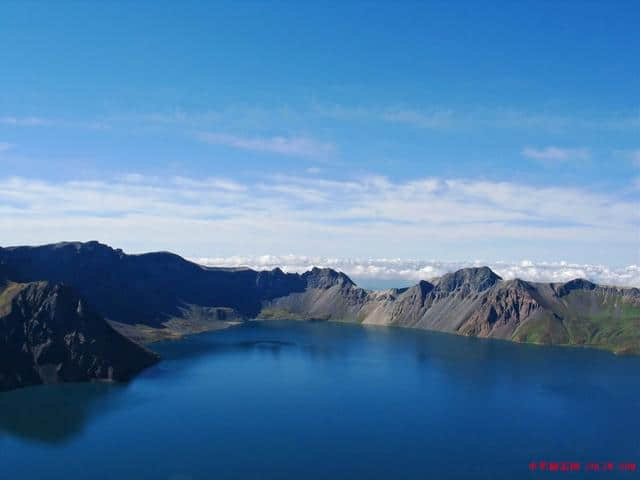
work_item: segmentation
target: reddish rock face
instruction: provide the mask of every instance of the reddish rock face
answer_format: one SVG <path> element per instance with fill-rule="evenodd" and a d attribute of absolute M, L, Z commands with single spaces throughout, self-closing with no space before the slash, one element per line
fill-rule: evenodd
<path fill-rule="evenodd" d="M 576 280 L 562 284 L 548 284 L 527 282 L 520 280 L 503 281 L 489 269 L 485 267 L 462 270 L 446 275 L 432 283 L 424 281 L 410 288 L 389 290 L 384 292 L 369 292 L 347 283 L 320 288 L 309 283 L 305 291 L 273 299 L 264 304 L 269 311 L 284 312 L 291 318 L 315 318 L 417 328 L 455 333 L 470 336 L 497 338 L 517 341 L 554 344 L 573 344 L 603 346 L 617 352 L 640 353 L 640 290 L 598 286 L 585 280 Z M 627 338 L 615 334 L 621 330 L 616 325 L 630 315 L 628 308 L 638 309 L 638 331 Z"/>
<path fill-rule="evenodd" d="M 486 337 L 509 338 L 522 322 L 528 319 L 542 307 L 536 300 L 528 288 L 521 281 L 506 282 L 498 288 L 489 290 L 481 299 L 481 306 L 475 311 L 458 331 L 460 334 L 475 336 Z"/>

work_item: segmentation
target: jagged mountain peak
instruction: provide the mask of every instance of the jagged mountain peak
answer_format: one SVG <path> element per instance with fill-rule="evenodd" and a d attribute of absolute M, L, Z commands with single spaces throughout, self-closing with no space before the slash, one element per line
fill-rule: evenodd
<path fill-rule="evenodd" d="M 309 288 L 321 288 L 326 289 L 339 284 L 349 286 L 354 286 L 355 284 L 346 274 L 329 268 L 322 268 L 314 267 L 309 271 L 303 273 L 302 276 Z"/>
<path fill-rule="evenodd" d="M 577 278 L 564 283 L 565 284 L 554 284 L 554 289 L 557 295 L 561 297 L 568 294 L 574 290 L 592 290 L 598 287 L 597 285 L 585 279 Z"/>
<path fill-rule="evenodd" d="M 503 279 L 486 266 L 482 267 L 476 267 L 464 268 L 454 272 L 443 275 L 437 282 L 436 287 L 442 291 L 451 292 L 461 287 L 465 286 L 475 291 L 481 291 L 491 287 Z"/>

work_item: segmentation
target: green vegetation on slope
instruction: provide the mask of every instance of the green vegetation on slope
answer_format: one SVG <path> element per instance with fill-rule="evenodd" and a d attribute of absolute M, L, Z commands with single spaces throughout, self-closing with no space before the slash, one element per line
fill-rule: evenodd
<path fill-rule="evenodd" d="M 285 309 L 277 308 L 263 308 L 258 316 L 258 319 L 265 320 L 301 320 L 302 315 L 293 313 Z"/>
<path fill-rule="evenodd" d="M 551 313 L 545 313 L 522 324 L 514 333 L 512 339 L 519 342 L 552 345 L 561 345 L 571 343 L 569 335 L 561 320 Z"/>
<path fill-rule="evenodd" d="M 600 292 L 575 291 L 562 298 L 559 304 L 559 314 L 555 315 L 546 313 L 523 324 L 514 334 L 512 339 L 521 342 L 560 345 L 582 345 L 603 348 L 618 353 L 627 353 L 640 354 L 640 307 L 622 299 L 618 296 L 607 296 Z"/>

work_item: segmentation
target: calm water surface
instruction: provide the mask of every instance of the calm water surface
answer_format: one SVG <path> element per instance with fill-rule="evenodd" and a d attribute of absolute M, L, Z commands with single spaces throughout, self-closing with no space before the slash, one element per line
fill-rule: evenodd
<path fill-rule="evenodd" d="M 0 479 L 121 479 L 334 478 L 507 479 L 530 478 L 639 478 L 640 473 L 530 474 L 528 464 L 533 460 L 561 461 L 640 462 L 640 381 L 640 358 L 615 356 L 595 350 L 537 347 L 410 330 L 321 323 L 256 323 L 153 346 L 166 359 L 126 385 L 75 384 L 37 387 L 0 394 Z"/>

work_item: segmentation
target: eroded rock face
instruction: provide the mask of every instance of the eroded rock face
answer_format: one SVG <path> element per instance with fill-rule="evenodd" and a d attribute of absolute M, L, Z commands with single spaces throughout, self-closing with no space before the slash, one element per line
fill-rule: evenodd
<path fill-rule="evenodd" d="M 290 274 L 284 273 L 280 268 L 276 268 L 270 271 L 261 271 L 256 273 L 256 278 L 255 285 L 260 298 L 274 298 L 286 295 L 298 291 L 304 291 L 306 286 L 302 278 L 296 274 Z"/>
<path fill-rule="evenodd" d="M 533 290 L 528 284 L 519 280 L 505 282 L 497 288 L 490 289 L 481 298 L 479 307 L 472 313 L 458 331 L 465 335 L 485 337 L 510 338 L 518 327 L 538 311 L 542 306 L 535 298 Z"/>
<path fill-rule="evenodd" d="M 481 267 L 477 268 L 467 268 L 446 274 L 437 281 L 437 290 L 449 293 L 460 290 L 467 294 L 471 292 L 479 292 L 491 287 L 498 283 L 502 279 L 487 267 Z"/>
<path fill-rule="evenodd" d="M 432 283 L 423 281 L 410 288 L 371 292 L 357 287 L 352 282 L 340 281 L 309 283 L 306 291 L 265 301 L 263 310 L 269 318 L 277 317 L 279 313 L 290 318 L 316 318 L 338 321 L 349 321 L 367 324 L 390 325 L 448 332 L 471 336 L 506 339 L 534 343 L 598 345 L 616 351 L 640 354 L 640 290 L 598 286 L 586 280 L 578 279 L 562 284 L 550 284 L 527 282 L 520 280 L 504 281 L 487 267 L 464 269 L 443 276 Z M 336 278 L 325 273 L 326 278 Z"/>
<path fill-rule="evenodd" d="M 158 360 L 157 355 L 125 338 L 114 330 L 101 316 L 96 313 L 68 286 L 54 285 L 44 282 L 21 284 L 5 282 L 0 294 L 0 390 L 4 390 L 44 383 L 98 380 L 126 380 Z"/>
<path fill-rule="evenodd" d="M 304 282 L 306 288 L 314 288 L 327 289 L 336 286 L 341 286 L 350 287 L 355 285 L 348 276 L 343 273 L 327 268 L 319 269 L 321 268 L 314 267 L 313 269 L 307 272 L 303 273 L 301 277 Z"/>

